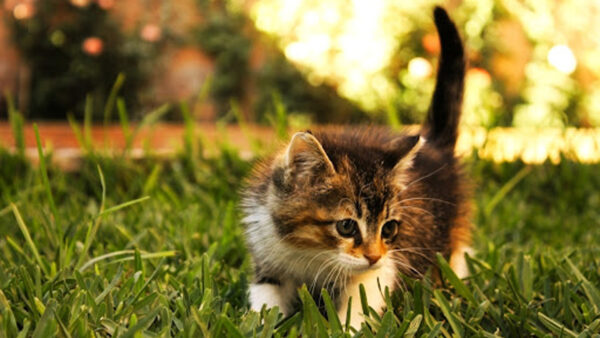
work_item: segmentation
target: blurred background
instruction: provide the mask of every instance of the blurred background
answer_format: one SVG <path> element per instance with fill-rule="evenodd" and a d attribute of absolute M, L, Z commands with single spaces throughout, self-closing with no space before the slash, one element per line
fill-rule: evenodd
<path fill-rule="evenodd" d="M 470 67 L 468 71 L 463 125 L 478 127 L 599 127 L 600 121 L 600 2 L 584 0 L 462 0 L 443 1 L 289 0 L 213 0 L 4 0 L 0 8 L 0 87 L 3 93 L 0 105 L 0 119 L 7 119 L 9 96 L 27 119 L 61 120 L 70 115 L 78 119 L 82 118 L 87 95 L 94 120 L 118 120 L 117 114 L 106 116 L 105 104 L 114 85 L 130 109 L 130 117 L 137 119 L 163 103 L 187 102 L 198 121 L 216 121 L 237 109 L 248 122 L 267 123 L 282 109 L 298 121 L 324 123 L 385 122 L 395 124 L 410 124 L 422 121 L 434 85 L 439 45 L 432 19 L 432 8 L 436 3 L 445 6 L 459 27 L 468 48 Z M 181 111 L 172 108 L 165 117 L 176 121 L 181 119 Z"/>

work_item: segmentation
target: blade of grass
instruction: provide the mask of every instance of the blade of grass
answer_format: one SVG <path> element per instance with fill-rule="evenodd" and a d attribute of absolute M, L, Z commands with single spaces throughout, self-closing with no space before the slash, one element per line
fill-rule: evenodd
<path fill-rule="evenodd" d="M 79 125 L 75 119 L 70 113 L 67 117 L 71 128 L 81 148 L 83 148 L 86 152 L 90 153 L 90 145 L 87 144 L 86 140 L 83 136 L 81 129 Z"/>
<path fill-rule="evenodd" d="M 146 196 L 126 202 L 123 203 L 109 208 L 101 212 L 99 215 L 100 216 L 106 215 L 119 210 L 145 201 L 151 198 L 149 197 L 151 196 Z"/>
<path fill-rule="evenodd" d="M 344 326 L 345 332 L 349 332 L 351 325 L 352 304 L 352 297 L 349 297 L 347 307 L 345 326 L 345 328 Z"/>
<path fill-rule="evenodd" d="M 49 274 L 47 268 L 43 262 L 36 246 L 31 237 L 27 227 L 23 220 L 21 215 L 17 207 L 11 202 L 11 207 L 17 221 L 17 223 L 24 237 L 26 242 L 30 248 L 38 264 L 45 274 Z"/>
<path fill-rule="evenodd" d="M 288 138 L 289 121 L 287 115 L 286 109 L 284 104 L 279 93 L 275 91 L 272 94 L 272 109 L 268 115 L 266 116 L 269 123 L 276 131 L 276 135 L 279 140 L 284 140 Z"/>
<path fill-rule="evenodd" d="M 57 304 L 55 300 L 51 300 L 49 304 L 47 305 L 43 314 L 39 320 L 32 335 L 33 338 L 39 338 L 52 337 L 56 336 L 57 330 L 57 324 L 55 316 L 55 311 Z"/>
<path fill-rule="evenodd" d="M 323 288 L 321 291 L 321 295 L 323 299 L 325 306 L 328 320 L 330 324 L 331 332 L 333 334 L 338 334 L 342 333 L 342 326 L 338 316 L 333 302 L 326 289 Z"/>
<path fill-rule="evenodd" d="M 226 315 L 222 314 L 221 313 L 220 318 L 223 325 L 223 326 L 227 331 L 228 332 L 227 337 L 239 338 L 243 338 L 244 337 L 242 333 L 241 332 Z"/>
<path fill-rule="evenodd" d="M 566 258 L 566 262 L 569 267 L 576 278 L 581 284 L 587 297 L 588 297 L 596 315 L 600 312 L 600 293 L 597 287 L 594 286 L 581 272 L 571 261 L 569 258 Z"/>
<path fill-rule="evenodd" d="M 443 275 L 449 280 L 451 284 L 461 296 L 468 300 L 469 304 L 475 307 L 477 305 L 473 294 L 460 279 L 454 272 L 442 255 L 437 252 L 436 256 L 438 263 Z"/>
<path fill-rule="evenodd" d="M 450 324 L 455 334 L 459 336 L 463 336 L 463 331 L 461 326 L 459 322 L 455 317 L 446 298 L 440 290 L 434 290 L 434 296 L 438 303 L 444 315 Z"/>
<path fill-rule="evenodd" d="M 493 210 L 496 206 L 516 185 L 531 172 L 532 169 L 531 166 L 524 167 L 514 176 L 495 194 L 491 200 L 485 207 L 484 212 L 486 216 L 490 216 Z"/>
<path fill-rule="evenodd" d="M 124 137 L 125 143 L 124 154 L 126 154 L 128 147 L 131 143 L 131 136 L 132 132 L 129 123 L 129 119 L 125 102 L 123 98 L 119 97 L 117 100 L 117 110 L 119 115 L 119 119 Z"/>
<path fill-rule="evenodd" d="M 404 334 L 404 337 L 414 337 L 417 333 L 421 325 L 421 324 L 423 317 L 420 313 L 411 320 L 409 325 L 408 328 Z"/>
<path fill-rule="evenodd" d="M 125 81 L 125 77 L 124 73 L 119 73 L 112 87 L 104 108 L 104 122 L 105 128 L 110 121 L 113 109 L 114 109 L 115 103 L 118 93 Z"/>
<path fill-rule="evenodd" d="M 79 272 L 83 272 L 89 267 L 96 263 L 110 258 L 115 257 L 126 255 L 132 255 L 126 258 L 120 259 L 114 262 L 130 261 L 134 259 L 135 250 L 122 250 L 120 251 L 113 252 L 96 257 L 86 262 L 83 266 L 78 269 Z M 168 251 L 164 251 L 151 253 L 141 253 L 141 259 L 147 259 L 169 257 L 177 255 L 177 251 L 173 250 Z"/>
<path fill-rule="evenodd" d="M 0 288 L 0 315 L 0 319 L 4 319 L 7 322 L 5 326 L 0 326 L 0 329 L 4 329 L 6 330 L 5 334 L 8 336 L 17 332 L 18 330 L 17 324 L 9 302 L 2 290 Z"/>
<path fill-rule="evenodd" d="M 23 116 L 16 108 L 13 101 L 12 94 L 7 90 L 5 93 L 5 98 L 7 103 L 7 107 L 9 119 L 15 143 L 15 147 L 17 150 L 18 155 L 22 158 L 25 156 L 25 148 L 24 125 L 24 120 Z"/>
<path fill-rule="evenodd" d="M 361 304 L 363 313 L 365 316 L 365 318 L 367 318 L 369 314 L 369 307 L 365 288 L 363 284 L 360 284 L 359 287 L 359 291 Z"/>
<path fill-rule="evenodd" d="M 86 234 L 86 236 L 83 249 L 76 264 L 75 269 L 79 268 L 83 263 L 87 256 L 88 251 L 93 241 L 100 226 L 102 218 L 102 215 L 105 209 L 106 191 L 106 186 L 104 176 L 100 166 L 98 164 L 97 169 L 99 176 L 102 191 L 100 207 L 99 212 L 93 224 Z"/>
<path fill-rule="evenodd" d="M 12 207 L 13 206 L 9 205 L 4 208 L 0 210 L 0 217 L 5 215 L 6 214 L 10 213 L 12 211 Z M 18 205 L 18 203 L 15 203 L 15 205 Z"/>
<path fill-rule="evenodd" d="M 91 125 L 93 112 L 93 98 L 89 93 L 86 97 L 84 111 L 84 117 L 83 134 L 85 142 L 88 146 L 88 151 L 92 154 L 94 145 L 93 146 L 93 141 L 91 129 Z"/>
<path fill-rule="evenodd" d="M 24 338 L 28 337 L 28 335 L 31 325 L 31 321 L 30 321 L 26 319 L 22 329 L 17 336 L 17 338 Z"/>
<path fill-rule="evenodd" d="M 193 159 L 197 157 L 198 153 L 198 146 L 195 129 L 195 122 L 189 109 L 187 102 L 181 100 L 180 104 L 180 108 L 184 121 L 184 149 L 185 153 Z"/>
<path fill-rule="evenodd" d="M 394 129 L 399 130 L 402 124 L 399 119 L 398 116 L 398 111 L 395 105 L 388 103 L 385 108 L 386 116 L 388 125 Z"/>
<path fill-rule="evenodd" d="M 551 318 L 540 312 L 538 312 L 538 318 L 543 325 L 550 330 L 556 335 L 562 337 L 566 336 L 573 337 L 577 337 L 578 334 L 572 331 L 567 328 L 561 323 L 552 318 Z"/>
<path fill-rule="evenodd" d="M 24 258 L 30 262 L 32 262 L 29 256 L 25 254 L 25 253 L 22 247 L 17 243 L 9 236 L 6 236 L 5 238 L 10 247 L 11 247 L 17 252 L 23 256 Z"/>
<path fill-rule="evenodd" d="M 54 222 L 56 225 L 56 230 L 57 230 L 59 239 L 62 241 L 63 231 L 61 222 L 58 211 L 56 207 L 49 182 L 47 170 L 46 162 L 43 151 L 41 141 L 37 124 L 33 123 L 34 132 L 36 137 L 37 147 L 39 159 L 40 173 L 44 187 L 50 206 L 50 208 L 54 218 Z"/>
<path fill-rule="evenodd" d="M 123 270 L 122 266 L 119 266 L 117 272 L 107 287 L 103 290 L 101 294 L 97 296 L 94 300 L 96 304 L 99 304 L 108 294 L 116 285 L 120 280 Z"/>
<path fill-rule="evenodd" d="M 128 152 L 133 144 L 134 139 L 137 135 L 144 127 L 152 125 L 159 121 L 161 117 L 167 113 L 170 109 L 170 104 L 164 104 L 150 113 L 146 114 L 142 120 L 134 130 L 131 134 L 125 147 L 126 152 Z"/>
<path fill-rule="evenodd" d="M 121 337 L 124 338 L 128 338 L 135 337 L 137 333 L 143 330 L 149 326 L 154 320 L 158 314 L 163 308 L 161 307 L 157 307 L 152 311 L 141 319 L 139 320 L 126 331 Z"/>

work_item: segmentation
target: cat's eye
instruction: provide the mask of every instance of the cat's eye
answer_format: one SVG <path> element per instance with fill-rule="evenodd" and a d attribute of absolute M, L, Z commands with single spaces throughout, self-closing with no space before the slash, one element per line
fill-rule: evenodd
<path fill-rule="evenodd" d="M 395 220 L 390 220 L 384 224 L 382 228 L 381 233 L 382 238 L 386 239 L 390 239 L 395 236 L 398 230 L 400 224 L 399 221 Z"/>
<path fill-rule="evenodd" d="M 344 220 L 337 221 L 336 224 L 336 229 L 341 236 L 346 237 L 354 237 L 356 234 L 358 230 L 358 226 L 356 221 L 351 219 L 342 219 Z"/>

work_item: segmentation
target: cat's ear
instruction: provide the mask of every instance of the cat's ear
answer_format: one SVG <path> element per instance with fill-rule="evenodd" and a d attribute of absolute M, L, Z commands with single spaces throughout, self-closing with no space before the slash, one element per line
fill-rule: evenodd
<path fill-rule="evenodd" d="M 319 141 L 309 132 L 299 132 L 294 134 L 285 152 L 284 159 L 284 166 L 295 175 L 305 175 L 309 173 L 316 173 L 321 170 L 323 170 L 322 174 L 335 174 L 335 169 L 332 162 L 327 155 Z"/>
<path fill-rule="evenodd" d="M 393 148 L 394 154 L 397 162 L 394 164 L 393 171 L 396 175 L 404 173 L 408 169 L 412 166 L 414 159 L 419 151 L 422 147 L 425 141 L 419 134 L 415 136 L 404 137 L 393 141 L 391 145 Z"/>

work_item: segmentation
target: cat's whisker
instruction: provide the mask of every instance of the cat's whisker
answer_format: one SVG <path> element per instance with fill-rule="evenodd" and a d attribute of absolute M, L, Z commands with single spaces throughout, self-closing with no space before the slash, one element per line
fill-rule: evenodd
<path fill-rule="evenodd" d="M 402 260 L 393 258 L 392 261 L 398 265 L 402 268 L 404 268 L 405 272 L 407 272 L 417 277 L 417 278 L 421 278 L 423 277 L 423 273 L 418 270 L 414 267 L 408 263 Z"/>
<path fill-rule="evenodd" d="M 418 221 L 413 218 L 413 217 L 406 214 L 403 214 L 403 220 L 407 223 L 415 228 L 417 228 L 419 223 Z M 413 222 L 410 222 L 411 221 Z"/>
<path fill-rule="evenodd" d="M 338 270 L 334 280 L 333 279 L 332 292 L 333 294 L 338 287 L 338 282 L 339 282 L 343 281 L 339 278 L 343 277 L 343 268 L 342 266 L 338 266 Z"/>
<path fill-rule="evenodd" d="M 399 209 L 413 209 L 421 211 L 433 217 L 435 216 L 429 211 L 423 208 L 414 206 L 398 206 Z M 406 214 L 403 215 L 406 216 Z"/>
<path fill-rule="evenodd" d="M 448 201 L 436 198 L 420 197 L 415 197 L 413 198 L 408 198 L 400 200 L 398 203 L 402 203 L 410 201 L 415 201 L 419 200 L 430 201 L 438 202 L 448 204 L 454 206 L 457 204 Z"/>
<path fill-rule="evenodd" d="M 399 252 L 405 252 L 411 250 L 420 250 L 437 252 L 442 248 L 430 247 L 405 247 L 403 248 L 393 249 L 388 251 L 388 253 Z"/>
<path fill-rule="evenodd" d="M 336 263 L 336 261 L 334 259 L 330 265 L 329 263 L 327 267 L 329 270 L 329 271 L 325 277 L 320 281 L 318 280 L 318 276 L 316 276 L 316 280 L 322 288 L 327 288 L 328 286 L 328 282 L 330 278 L 330 277 L 339 265 L 334 263 Z M 334 268 L 330 269 L 329 268 L 332 264 Z M 313 292 L 314 290 L 314 284 L 313 286 Z"/>
<path fill-rule="evenodd" d="M 417 183 L 434 175 L 440 171 L 448 165 L 445 163 L 442 165 L 437 169 L 433 171 L 428 174 L 421 177 L 412 181 L 405 186 L 404 186 L 403 190 L 405 190 L 411 186 L 412 185 Z"/>
<path fill-rule="evenodd" d="M 322 283 L 322 287 L 327 289 L 328 287 L 329 281 L 333 276 L 339 265 L 334 265 L 332 269 L 330 269 L 326 276 L 324 278 Z"/>
<path fill-rule="evenodd" d="M 434 264 L 436 263 L 435 259 L 421 252 L 417 251 L 406 251 L 406 253 L 413 254 L 421 257 L 430 263 Z"/>
<path fill-rule="evenodd" d="M 336 252 L 336 250 L 325 250 L 327 251 L 322 251 L 316 255 L 312 258 L 311 259 L 307 264 L 307 266 L 310 266 L 314 260 L 324 254 L 335 254 Z"/>
<path fill-rule="evenodd" d="M 333 264 L 335 264 L 337 257 L 332 257 L 328 259 L 327 259 L 319 269 L 314 277 L 313 282 L 310 289 L 312 294 L 312 291 L 313 293 L 315 287 L 319 280 L 319 275 L 327 268 Z"/>
<path fill-rule="evenodd" d="M 392 252 L 396 252 L 400 253 L 404 252 L 417 255 L 425 259 L 429 262 L 431 263 L 435 263 L 435 260 L 431 257 L 422 252 L 416 250 L 420 250 L 421 249 L 413 248 L 402 248 L 404 249 L 400 249 L 392 251 Z M 427 250 L 432 252 L 435 250 Z"/>

